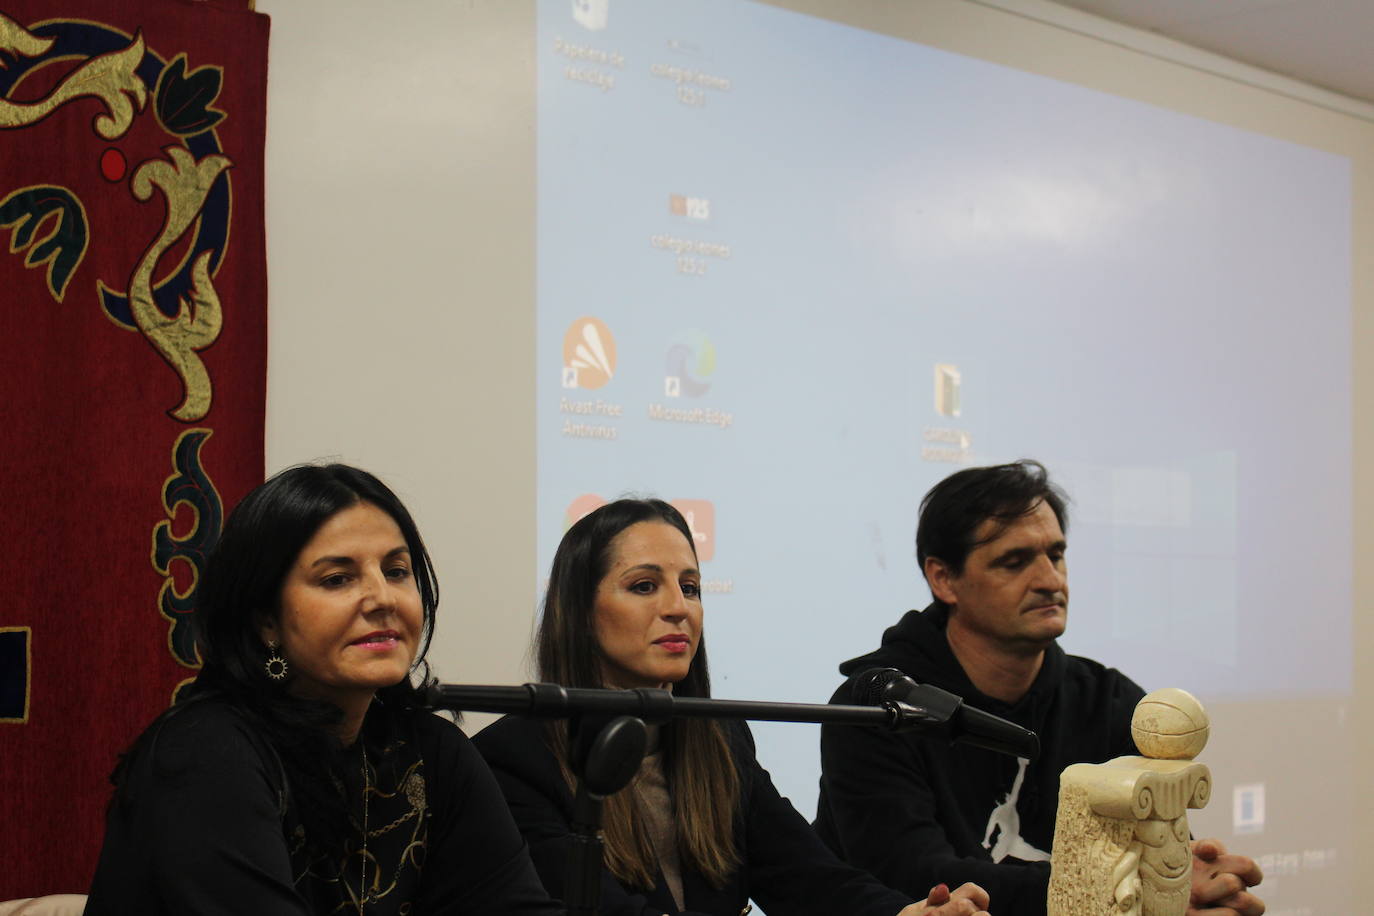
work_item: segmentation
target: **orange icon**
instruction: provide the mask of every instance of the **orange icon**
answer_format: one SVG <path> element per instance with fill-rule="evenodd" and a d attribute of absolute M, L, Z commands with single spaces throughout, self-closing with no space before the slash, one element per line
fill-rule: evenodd
<path fill-rule="evenodd" d="M 672 505 L 682 514 L 693 535 L 698 560 L 703 563 L 712 560 L 715 550 L 715 514 L 713 502 L 707 500 L 685 499 L 671 500 Z"/>
<path fill-rule="evenodd" d="M 564 531 L 570 528 L 584 517 L 602 506 L 606 505 L 606 500 L 596 494 L 588 493 L 579 496 L 570 503 L 565 513 Z"/>
<path fill-rule="evenodd" d="M 614 337 L 605 323 L 596 317 L 585 316 L 574 321 L 565 334 L 563 349 L 563 387 L 570 388 L 597 389 L 609 382 L 614 373 L 616 361 L 616 349 Z"/>

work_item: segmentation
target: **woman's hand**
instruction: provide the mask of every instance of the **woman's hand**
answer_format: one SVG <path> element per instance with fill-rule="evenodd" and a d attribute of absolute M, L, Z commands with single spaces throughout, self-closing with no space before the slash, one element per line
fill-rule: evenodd
<path fill-rule="evenodd" d="M 989 896 L 983 888 L 971 882 L 962 885 L 951 893 L 946 884 L 941 884 L 932 889 L 928 897 L 924 900 L 904 908 L 897 916 L 988 916 Z"/>

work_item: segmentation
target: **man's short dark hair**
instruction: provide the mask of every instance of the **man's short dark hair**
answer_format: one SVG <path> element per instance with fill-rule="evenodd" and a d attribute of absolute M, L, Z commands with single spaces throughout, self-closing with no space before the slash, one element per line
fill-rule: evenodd
<path fill-rule="evenodd" d="M 1024 459 L 1008 464 L 967 469 L 954 473 L 937 484 L 922 498 L 916 540 L 917 559 L 924 575 L 926 559 L 933 556 L 945 563 L 955 575 L 961 575 L 968 555 L 975 548 L 1000 535 L 1007 525 L 1031 513 L 1042 501 L 1053 510 L 1063 531 L 1068 530 L 1067 495 L 1050 481 L 1046 469 L 1039 462 Z M 990 518 L 1000 523 L 995 530 L 981 541 L 975 540 L 978 527 Z"/>

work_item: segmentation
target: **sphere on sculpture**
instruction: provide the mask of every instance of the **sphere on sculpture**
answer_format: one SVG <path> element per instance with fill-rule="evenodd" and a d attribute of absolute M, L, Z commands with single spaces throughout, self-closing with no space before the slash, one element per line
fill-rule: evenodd
<path fill-rule="evenodd" d="M 1133 716 L 1131 730 L 1137 747 L 1143 756 L 1158 759 L 1193 759 L 1203 750 L 1209 737 L 1210 725 L 1209 718 L 1199 701 L 1186 691 L 1176 688 L 1166 688 L 1149 693 L 1138 703 Z"/>

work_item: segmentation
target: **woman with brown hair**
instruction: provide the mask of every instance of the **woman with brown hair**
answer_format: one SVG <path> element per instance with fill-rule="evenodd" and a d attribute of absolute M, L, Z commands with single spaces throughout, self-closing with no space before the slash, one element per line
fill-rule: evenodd
<path fill-rule="evenodd" d="M 600 911 L 608 916 L 652 916 L 678 912 L 737 916 L 752 897 L 772 916 L 920 916 L 962 916 L 986 909 L 988 897 L 973 884 L 950 893 L 942 886 L 918 904 L 835 858 L 759 767 L 747 726 L 704 719 L 676 719 L 651 730 L 650 752 L 631 786 L 607 799 L 604 811 L 605 860 Z M 677 510 L 660 500 L 621 499 L 592 512 L 568 529 L 556 553 L 536 642 L 540 679 L 572 687 L 670 687 L 677 696 L 709 697 L 699 571 L 691 531 Z M 572 786 L 566 726 L 507 716 L 474 739 L 496 775 L 546 886 L 558 896 L 571 843 Z"/>

